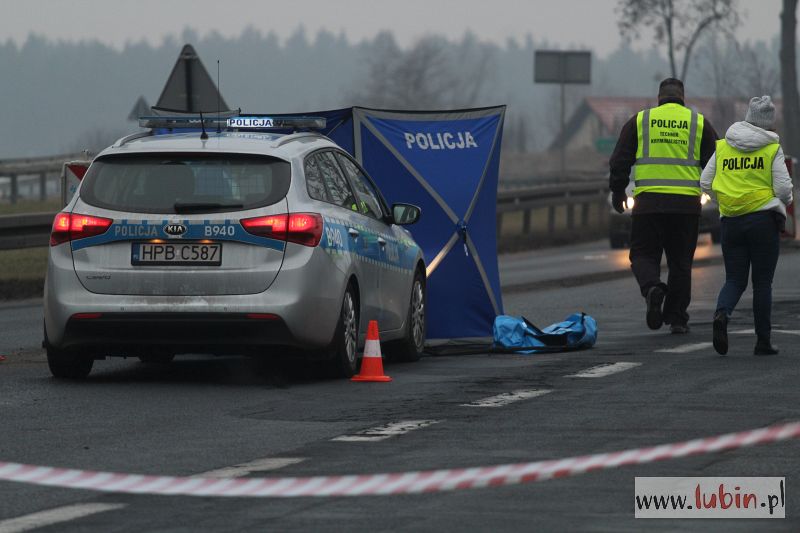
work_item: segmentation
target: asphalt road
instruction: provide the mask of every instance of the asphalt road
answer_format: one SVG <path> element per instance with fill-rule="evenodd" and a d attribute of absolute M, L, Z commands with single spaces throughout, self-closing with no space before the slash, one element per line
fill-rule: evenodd
<path fill-rule="evenodd" d="M 644 304 L 630 276 L 583 286 L 576 270 L 576 286 L 511 292 L 504 297 L 505 309 L 544 326 L 580 309 L 596 317 L 601 335 L 593 350 L 555 355 L 506 355 L 428 356 L 418 363 L 387 365 L 390 384 L 360 384 L 329 380 L 299 364 L 258 365 L 250 359 L 193 357 L 162 367 L 121 360 L 100 361 L 85 383 L 64 383 L 50 379 L 37 338 L 26 340 L 23 332 L 40 328 L 35 301 L 0 310 L 4 347 L 18 343 L 0 366 L 0 460 L 146 474 L 193 475 L 244 464 L 225 475 L 261 476 L 351 474 L 476 466 L 550 459 L 661 444 L 800 419 L 800 355 L 794 347 L 800 318 L 799 253 L 788 253 L 781 257 L 775 284 L 774 340 L 783 350 L 778 357 L 754 358 L 752 333 L 733 333 L 730 356 L 719 357 L 710 346 L 710 322 L 723 271 L 715 264 L 695 269 L 691 334 L 676 337 L 663 330 L 652 332 L 644 326 Z M 640 531 L 644 530 L 793 531 L 800 529 L 800 498 L 794 490 L 800 472 L 800 442 L 793 441 L 722 453 L 621 468 L 526 485 L 435 494 L 356 498 L 236 499 L 117 495 L 0 482 L 0 533 L 23 530 L 19 524 L 48 525 L 35 531 Z M 638 476 L 781 476 L 787 478 L 787 520 L 634 520 L 634 478 Z M 333 440 L 372 428 L 408 420 L 429 421 L 430 425 L 378 441 Z M 463 405 L 512 391 L 551 391 L 493 409 Z M 592 379 L 568 377 L 592 367 L 617 362 L 640 363 L 623 371 Z M 731 324 L 731 332 L 753 329 L 747 294 Z M 561 263 L 580 270 L 573 254 L 596 255 L 563 248 Z M 22 337 L 8 336 L 11 324 Z"/>

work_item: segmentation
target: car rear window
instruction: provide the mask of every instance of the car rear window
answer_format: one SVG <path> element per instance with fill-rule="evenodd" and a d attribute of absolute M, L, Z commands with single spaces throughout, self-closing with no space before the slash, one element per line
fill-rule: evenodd
<path fill-rule="evenodd" d="M 195 213 L 246 210 L 273 204 L 285 197 L 290 185 L 291 170 L 288 162 L 269 157 L 231 154 L 168 154 L 142 154 L 119 156 L 108 156 L 94 161 L 83 181 L 81 192 L 81 199 L 91 205 L 121 211 L 148 213 Z"/>

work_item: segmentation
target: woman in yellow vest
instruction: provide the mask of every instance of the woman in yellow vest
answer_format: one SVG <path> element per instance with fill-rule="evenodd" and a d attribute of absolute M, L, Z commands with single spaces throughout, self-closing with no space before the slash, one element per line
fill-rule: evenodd
<path fill-rule="evenodd" d="M 771 324 L 772 282 L 779 255 L 779 236 L 786 218 L 786 208 L 792 201 L 792 183 L 785 162 L 785 157 L 779 143 L 779 136 L 774 132 L 775 108 L 769 96 L 751 98 L 745 121 L 734 123 L 727 131 L 724 140 L 717 141 L 715 156 L 710 159 L 701 176 L 701 189 L 716 198 L 721 214 L 721 240 L 726 276 L 726 281 L 719 294 L 713 322 L 713 344 L 716 351 L 724 355 L 728 350 L 727 323 L 748 283 L 748 272 L 752 266 L 754 324 L 757 340 L 754 350 L 754 355 L 773 355 L 779 353 L 770 340 Z"/>

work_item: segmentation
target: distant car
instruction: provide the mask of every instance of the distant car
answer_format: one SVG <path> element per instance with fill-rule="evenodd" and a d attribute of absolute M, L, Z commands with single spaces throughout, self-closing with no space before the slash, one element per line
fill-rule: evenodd
<path fill-rule="evenodd" d="M 378 321 L 382 341 L 401 359 L 418 360 L 425 343 L 426 270 L 421 250 L 403 225 L 417 222 L 421 209 L 410 204 L 395 204 L 390 210 L 377 187 L 360 165 L 332 141 L 315 133 L 226 132 L 211 134 L 206 141 L 197 133 L 129 136 L 98 154 L 71 201 L 54 219 L 44 297 L 44 344 L 53 376 L 81 379 L 90 373 L 94 360 L 111 356 L 134 356 L 146 361 L 168 362 L 179 353 L 246 354 L 267 355 L 270 347 L 287 346 L 302 354 L 326 355 L 339 376 L 353 376 L 369 319 Z"/>
<path fill-rule="evenodd" d="M 621 215 L 610 207 L 609 232 L 609 244 L 612 249 L 622 249 L 630 246 L 631 218 L 631 211 L 635 203 L 633 195 L 633 185 L 629 185 L 626 191 L 628 199 L 625 211 Z M 713 243 L 720 243 L 721 229 L 718 207 L 705 192 L 701 194 L 701 214 L 699 222 L 699 233 L 709 233 Z M 611 207 L 611 195 L 609 194 L 608 201 Z"/>

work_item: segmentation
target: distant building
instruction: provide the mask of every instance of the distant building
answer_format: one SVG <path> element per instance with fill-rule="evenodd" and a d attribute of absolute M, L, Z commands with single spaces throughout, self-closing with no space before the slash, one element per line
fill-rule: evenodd
<path fill-rule="evenodd" d="M 556 136 L 549 147 L 552 151 L 564 149 L 568 152 L 594 152 L 598 154 L 611 155 L 620 131 L 625 122 L 641 110 L 658 105 L 655 97 L 587 97 L 580 105 L 568 120 L 563 133 Z M 719 136 L 723 136 L 729 125 L 744 118 L 748 105 L 748 99 L 690 98 L 686 99 L 688 107 L 695 109 L 709 119 Z M 781 127 L 781 99 L 775 99 L 777 125 L 779 132 Z"/>

